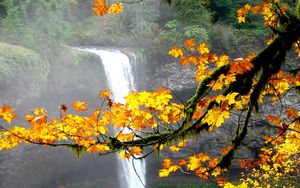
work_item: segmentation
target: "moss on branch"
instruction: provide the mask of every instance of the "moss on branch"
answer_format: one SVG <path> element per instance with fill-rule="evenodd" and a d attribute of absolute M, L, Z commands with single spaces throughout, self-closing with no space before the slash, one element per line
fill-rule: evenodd
<path fill-rule="evenodd" d="M 251 115 L 252 109 L 256 104 L 261 92 L 272 75 L 277 73 L 280 69 L 285 59 L 286 51 L 290 50 L 294 42 L 297 41 L 300 36 L 300 21 L 291 16 L 288 22 L 283 29 L 284 32 L 276 37 L 273 42 L 256 55 L 251 61 L 254 66 L 254 68 L 246 73 L 237 77 L 237 80 L 224 89 L 222 93 L 226 95 L 232 92 L 237 92 L 243 95 L 248 94 L 252 87 L 252 81 L 255 75 L 262 71 L 258 82 L 251 95 L 251 100 L 249 106 L 248 114 L 243 126 L 239 128 L 233 141 L 233 146 L 232 151 L 229 151 L 227 155 L 223 156 L 218 164 L 223 167 L 228 166 L 234 154 L 234 150 L 239 146 L 247 133 L 247 128 Z M 221 74 L 225 74 L 229 71 L 230 67 L 228 64 L 215 70 L 211 75 L 207 77 L 199 84 L 194 96 L 190 99 L 185 107 L 185 119 L 181 125 L 177 130 L 161 133 L 154 134 L 143 138 L 131 141 L 121 142 L 117 144 L 113 142 L 109 142 L 109 145 L 116 150 L 130 146 L 139 146 L 141 147 L 170 142 L 181 137 L 186 137 L 201 132 L 207 128 L 207 124 L 202 124 L 201 121 L 205 116 L 205 112 L 196 122 L 190 123 L 198 103 L 207 93 L 210 88 L 208 84 L 217 79 Z"/>

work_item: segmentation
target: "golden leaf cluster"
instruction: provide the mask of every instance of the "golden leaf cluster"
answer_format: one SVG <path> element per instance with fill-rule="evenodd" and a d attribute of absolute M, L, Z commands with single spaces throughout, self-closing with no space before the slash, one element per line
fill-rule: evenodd
<path fill-rule="evenodd" d="M 106 15 L 108 13 L 113 13 L 117 15 L 118 14 L 121 12 L 123 12 L 123 6 L 121 2 L 112 4 L 109 8 L 104 0 L 94 0 L 94 5 L 93 10 L 94 14 L 102 16 Z"/>

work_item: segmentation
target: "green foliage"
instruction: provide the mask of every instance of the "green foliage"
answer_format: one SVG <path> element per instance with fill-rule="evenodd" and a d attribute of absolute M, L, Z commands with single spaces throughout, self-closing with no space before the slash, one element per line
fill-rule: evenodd
<path fill-rule="evenodd" d="M 147 0 L 137 4 L 124 4 L 124 12 L 117 16 L 113 15 L 108 15 L 104 17 L 94 16 L 91 10 L 92 6 L 92 2 L 79 1 L 58 0 L 41 0 L 37 1 L 29 0 L 21 3 L 17 0 L 3 0 L 3 6 L 7 10 L 7 14 L 1 21 L 0 34 L 0 40 L 33 49 L 39 53 L 52 64 L 58 61 L 54 55 L 59 47 L 64 44 L 75 45 L 85 45 L 108 46 L 142 48 L 146 53 L 147 59 L 154 63 L 157 62 L 161 63 L 162 58 L 168 58 L 166 52 L 173 46 L 181 44 L 186 38 L 195 38 L 197 42 L 206 42 L 218 52 L 223 51 L 236 55 L 240 54 L 244 49 L 239 49 L 243 40 L 248 41 L 265 36 L 266 31 L 257 29 L 263 27 L 254 22 L 247 26 L 241 26 L 236 24 L 236 9 L 245 2 L 241 0 L 237 1 L 226 0 L 218 1 L 212 0 L 208 1 L 204 0 L 197 1 L 193 0 L 174 0 L 170 5 L 154 0 Z M 251 36 L 238 33 L 234 28 L 244 28 Z M 258 44 L 252 45 L 251 42 L 247 48 L 252 49 Z M 212 22 L 218 22 L 218 25 L 213 25 Z M 253 0 L 249 3 L 258 1 L 259 0 Z"/>
<path fill-rule="evenodd" d="M 300 0 L 297 1 L 296 12 L 297 18 L 300 19 Z"/>
<path fill-rule="evenodd" d="M 8 78 L 12 78 L 19 71 L 21 71 L 28 68 L 32 68 L 36 73 L 40 74 L 39 78 L 35 78 L 38 79 L 45 80 L 49 71 L 49 65 L 47 61 L 41 59 L 41 58 L 38 54 L 31 50 L 22 47 L 4 43 L 0 43 L 0 56 L 1 60 L 0 69 L 1 75 L 3 75 L 7 77 Z"/>
<path fill-rule="evenodd" d="M 3 88 L 9 87 L 11 88 L 9 93 L 7 93 L 6 89 L 1 90 L 1 100 L 9 99 L 13 99 L 18 100 L 23 98 L 28 95 L 35 96 L 44 89 L 46 84 L 50 67 L 48 61 L 43 59 L 35 52 L 31 50 L 22 47 L 4 43 L 0 43 L 0 87 Z M 19 92 L 21 89 L 22 93 Z M 12 85 L 15 87 L 11 87 Z"/>
<path fill-rule="evenodd" d="M 34 46 L 35 44 L 32 31 L 31 31 L 29 27 L 23 22 L 22 17 L 24 17 L 25 12 L 24 7 L 25 9 L 24 5 L 15 6 L 14 2 L 9 0 L 5 0 L 2 5 L 7 10 L 6 14 L 7 14 L 5 18 L 1 20 L 1 24 L 0 31 L 1 34 L 0 39 L 7 42 L 14 44 L 21 45 L 25 47 Z"/>
<path fill-rule="evenodd" d="M 175 9 L 176 7 L 176 11 L 175 18 L 179 20 L 186 25 L 194 25 L 209 26 L 211 18 L 211 16 L 209 12 L 204 6 L 203 2 L 201 1 L 187 0 L 176 0 L 174 3 Z"/>
<path fill-rule="evenodd" d="M 41 49 L 39 45 L 43 43 L 49 44 L 54 44 L 65 39 L 71 29 L 69 22 L 67 20 L 67 16 L 64 12 L 69 9 L 69 0 L 51 0 L 47 1 L 43 0 L 39 1 L 27 1 L 20 3 L 16 0 L 4 0 L 3 5 L 7 11 L 6 16 L 2 19 L 0 32 L 1 34 L 1 40 L 7 42 L 18 45 L 38 50 Z"/>
<path fill-rule="evenodd" d="M 236 0 L 234 1 L 230 0 L 210 0 L 208 6 L 207 6 L 211 12 L 212 14 L 212 20 L 214 23 L 217 22 L 222 22 L 231 25 L 233 25 L 237 27 L 241 26 L 237 24 L 236 17 L 236 13 L 237 9 L 244 5 L 245 3 L 254 4 L 255 4 L 261 1 L 259 0 L 250 0 L 246 2 L 243 0 Z"/>
<path fill-rule="evenodd" d="M 176 29 L 178 25 L 178 24 L 177 20 L 170 20 L 172 21 L 168 21 L 165 25 L 166 26 L 164 26 L 167 30 L 176 31 Z"/>
<path fill-rule="evenodd" d="M 184 37 L 187 38 L 194 38 L 198 39 L 198 42 L 206 42 L 207 44 L 208 40 L 208 33 L 206 29 L 204 28 L 199 27 L 194 25 L 190 26 L 188 26 L 184 28 Z"/>
<path fill-rule="evenodd" d="M 213 13 L 213 22 L 224 21 L 229 20 L 227 19 L 232 20 L 233 15 L 235 10 L 233 9 L 232 9 L 234 2 L 230 0 L 211 0 L 209 6 L 209 7 Z"/>
<path fill-rule="evenodd" d="M 6 14 L 6 8 L 3 4 L 3 0 L 0 0 L 0 21 L 1 19 L 1 18 L 5 16 Z"/>

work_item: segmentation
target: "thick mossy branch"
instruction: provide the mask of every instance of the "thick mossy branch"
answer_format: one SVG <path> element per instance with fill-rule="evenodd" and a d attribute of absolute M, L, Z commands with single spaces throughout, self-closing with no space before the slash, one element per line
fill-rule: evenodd
<path fill-rule="evenodd" d="M 237 77 L 236 81 L 234 82 L 228 87 L 223 91 L 223 95 L 227 95 L 231 92 L 237 92 L 243 95 L 248 94 L 251 89 L 252 84 L 254 76 L 259 73 L 264 68 L 267 72 L 270 71 L 274 73 L 278 71 L 281 67 L 282 63 L 283 62 L 287 51 L 291 49 L 293 43 L 297 41 L 300 35 L 300 24 L 299 20 L 291 16 L 287 23 L 283 26 L 282 30 L 282 34 L 277 36 L 270 45 L 269 45 L 253 58 L 250 62 L 255 66 L 251 70 L 244 74 Z M 272 62 L 276 60 L 276 63 Z M 271 64 L 273 66 L 267 66 Z"/>
<path fill-rule="evenodd" d="M 248 94 L 251 89 L 254 76 L 260 72 L 262 72 L 256 85 L 251 95 L 248 114 L 243 126 L 239 128 L 233 142 L 233 148 L 220 160 L 219 165 L 223 167 L 228 166 L 234 155 L 234 151 L 240 144 L 245 137 L 252 110 L 256 105 L 261 92 L 264 88 L 267 82 L 271 76 L 279 71 L 285 59 L 286 52 L 291 49 L 293 43 L 297 41 L 300 36 L 300 21 L 294 17 L 288 17 L 290 18 L 287 23 L 283 27 L 283 33 L 275 38 L 272 43 L 255 56 L 251 61 L 254 66 L 254 68 L 244 74 L 237 77 L 236 81 L 223 90 L 222 94 L 226 95 L 232 92 L 237 92 L 243 95 Z M 179 138 L 186 137 L 190 135 L 194 135 L 206 129 L 208 125 L 200 123 L 206 114 L 205 112 L 198 120 L 191 124 L 191 120 L 198 103 L 205 95 L 210 88 L 208 84 L 217 79 L 221 74 L 225 74 L 230 70 L 230 65 L 225 65 L 215 70 L 213 74 L 204 79 L 199 85 L 194 96 L 189 101 L 185 108 L 185 119 L 181 125 L 177 130 L 161 133 L 154 134 L 144 138 L 131 141 L 119 142 L 109 142 L 108 145 L 115 150 L 123 149 L 129 146 L 139 146 L 141 147 L 171 142 Z"/>
<path fill-rule="evenodd" d="M 192 98 L 188 100 L 188 104 L 185 107 L 185 118 L 189 123 L 194 113 L 198 103 L 202 97 L 203 98 L 207 93 L 207 92 L 210 88 L 211 87 L 207 85 L 214 81 L 218 79 L 218 78 L 221 74 L 225 74 L 229 71 L 230 67 L 229 65 L 224 65 L 215 70 L 210 76 L 208 76 L 199 84 L 194 96 Z"/>
<path fill-rule="evenodd" d="M 281 67 L 285 60 L 287 50 L 290 50 L 294 42 L 299 38 L 300 34 L 300 24 L 298 20 L 292 19 L 295 22 L 291 22 L 290 25 L 286 25 L 286 29 L 292 29 L 287 32 L 279 36 L 275 39 L 271 45 L 266 48 L 252 60 L 254 68 L 250 73 L 247 73 L 249 77 L 245 78 L 240 77 L 235 84 L 235 86 L 230 86 L 225 93 L 229 94 L 232 90 L 238 92 L 239 92 L 237 83 L 245 80 L 253 79 L 254 74 L 260 69 L 262 70 L 259 80 L 255 86 L 250 96 L 250 102 L 248 112 L 244 124 L 240 127 L 238 127 L 235 138 L 232 142 L 232 147 L 219 161 L 217 166 L 219 166 L 222 168 L 228 168 L 230 165 L 234 155 L 235 151 L 244 139 L 247 133 L 247 129 L 251 116 L 252 110 L 254 107 L 257 108 L 257 102 L 261 93 L 265 87 L 269 79 L 280 70 Z M 245 90 L 241 92 L 246 92 Z"/>

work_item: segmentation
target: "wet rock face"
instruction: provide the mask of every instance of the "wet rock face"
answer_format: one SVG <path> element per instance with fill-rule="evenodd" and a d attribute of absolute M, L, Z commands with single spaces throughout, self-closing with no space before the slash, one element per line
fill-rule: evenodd
<path fill-rule="evenodd" d="M 153 75 L 152 82 L 151 84 L 152 88 L 164 87 L 165 88 L 174 91 L 180 91 L 193 88 L 197 86 L 197 84 L 195 81 L 195 67 L 190 66 L 186 67 L 183 66 L 177 62 L 173 62 L 173 63 L 166 64 L 161 66 L 156 69 Z"/>

